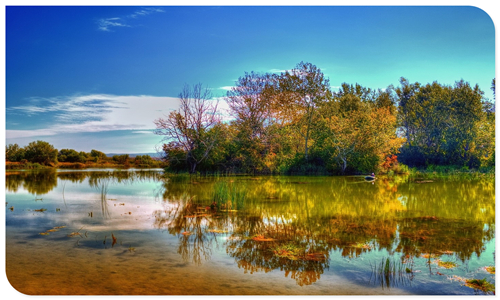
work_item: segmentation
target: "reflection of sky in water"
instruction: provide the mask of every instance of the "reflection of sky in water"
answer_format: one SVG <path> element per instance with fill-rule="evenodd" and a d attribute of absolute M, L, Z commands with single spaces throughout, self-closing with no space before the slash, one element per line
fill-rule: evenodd
<path fill-rule="evenodd" d="M 6 199 L 8 208 L 13 206 L 14 210 L 7 214 L 7 226 L 23 227 L 46 226 L 50 223 L 59 226 L 65 225 L 74 228 L 79 228 L 83 226 L 86 230 L 109 230 L 109 228 L 116 230 L 150 229 L 152 227 L 151 214 L 154 210 L 162 208 L 157 193 L 161 186 L 160 182 L 149 181 L 145 180 L 140 182 L 130 183 L 120 183 L 109 180 L 107 186 L 106 201 L 101 201 L 101 187 L 91 187 L 86 178 L 82 183 L 58 179 L 57 186 L 47 194 L 41 195 L 34 195 L 21 188 L 15 193 L 7 192 Z M 42 212 L 35 210 L 46 209 Z"/>

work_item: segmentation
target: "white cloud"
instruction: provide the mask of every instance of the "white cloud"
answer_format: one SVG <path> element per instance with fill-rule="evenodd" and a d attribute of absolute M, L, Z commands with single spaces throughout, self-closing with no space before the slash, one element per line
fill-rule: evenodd
<path fill-rule="evenodd" d="M 119 130 L 131 130 L 144 131 L 154 129 L 154 120 L 165 117 L 172 111 L 178 109 L 178 99 L 170 97 L 140 96 L 122 96 L 97 94 L 68 97 L 60 97 L 45 99 L 39 98 L 33 99 L 30 105 L 8 108 L 7 113 L 17 112 L 32 115 L 49 117 L 54 121 L 49 127 L 32 130 L 6 130 L 6 138 L 12 138 L 29 137 L 55 135 L 63 133 L 90 132 L 95 132 Z"/>
<path fill-rule="evenodd" d="M 125 16 L 99 19 L 97 23 L 98 23 L 98 30 L 110 32 L 112 27 L 134 27 L 127 23 L 126 19 L 135 19 L 149 15 L 155 13 L 161 13 L 166 12 L 160 8 L 149 7 L 147 8 L 143 8 L 131 14 Z"/>
<path fill-rule="evenodd" d="M 134 18 L 136 18 L 140 16 L 145 16 L 153 13 L 164 12 L 165 12 L 163 9 L 159 8 L 145 8 L 143 9 L 142 9 L 133 13 L 134 14 L 129 15 L 129 17 Z"/>
<path fill-rule="evenodd" d="M 231 90 L 234 86 L 222 86 L 224 87 L 220 87 L 219 89 L 227 91 Z"/>

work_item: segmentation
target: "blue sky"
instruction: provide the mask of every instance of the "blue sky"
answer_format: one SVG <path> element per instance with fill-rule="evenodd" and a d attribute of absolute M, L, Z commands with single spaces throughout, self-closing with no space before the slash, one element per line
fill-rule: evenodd
<path fill-rule="evenodd" d="M 185 83 L 192 84 L 200 82 L 213 89 L 214 96 L 220 97 L 246 72 L 276 72 L 292 68 L 301 61 L 311 62 L 323 70 L 335 90 L 342 82 L 357 83 L 375 89 L 399 84 L 399 77 L 407 77 L 411 82 L 452 84 L 461 79 L 480 86 L 487 98 L 492 99 L 491 82 L 495 75 L 495 35 L 493 23 L 487 13 L 475 7 L 339 7 L 333 6 L 311 7 L 241 7 L 179 6 L 71 7 L 22 7 L 6 6 L 6 100 L 6 144 L 16 143 L 23 147 L 33 140 L 45 140 L 59 149 L 69 148 L 88 152 L 92 149 L 117 153 L 155 152 L 155 147 L 160 145 L 161 136 L 152 135 L 153 120 L 164 116 L 177 107 L 176 97 Z"/>

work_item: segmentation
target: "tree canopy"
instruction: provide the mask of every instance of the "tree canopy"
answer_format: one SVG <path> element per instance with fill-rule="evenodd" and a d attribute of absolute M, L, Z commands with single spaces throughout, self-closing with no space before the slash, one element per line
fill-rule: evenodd
<path fill-rule="evenodd" d="M 360 84 L 342 83 L 338 90 L 333 90 L 328 79 L 318 67 L 308 62 L 300 62 L 295 67 L 280 74 L 247 72 L 236 81 L 224 98 L 228 105 L 230 117 L 223 122 L 219 108 L 208 91 L 203 92 L 199 83 L 192 91 L 187 85 L 180 95 L 181 108 L 166 118 L 156 120 L 157 134 L 165 136 L 163 148 L 168 167 L 171 171 L 230 172 L 234 173 L 287 174 L 341 174 L 386 172 L 402 163 L 410 167 L 423 167 L 433 165 L 452 165 L 471 168 L 490 167 L 494 165 L 494 149 L 495 113 L 494 106 L 479 88 L 461 79 L 451 86 L 435 82 L 423 84 L 401 77 L 398 86 L 390 85 L 386 88 L 373 90 Z M 493 78 L 491 90 L 495 91 L 495 82 Z"/>

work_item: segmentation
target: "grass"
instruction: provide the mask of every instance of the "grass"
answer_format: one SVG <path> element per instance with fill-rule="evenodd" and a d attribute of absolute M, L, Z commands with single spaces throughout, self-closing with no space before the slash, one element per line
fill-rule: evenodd
<path fill-rule="evenodd" d="M 444 166 L 428 165 L 425 169 L 421 169 L 413 168 L 409 169 L 409 173 L 410 177 L 416 180 L 438 179 L 459 180 L 465 179 L 472 180 L 480 179 L 485 178 L 495 178 L 495 172 L 494 168 L 487 168 L 483 167 L 479 169 L 469 169 L 468 167 L 452 166 Z"/>
<path fill-rule="evenodd" d="M 232 184 L 231 185 L 226 181 L 220 181 L 215 184 L 212 198 L 212 202 L 216 204 L 217 208 L 220 210 L 238 210 L 243 208 L 246 196 L 246 191 Z"/>

